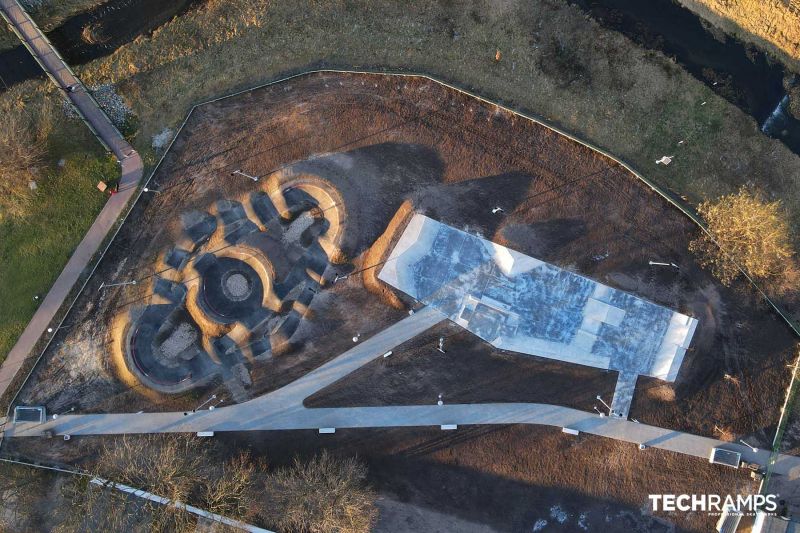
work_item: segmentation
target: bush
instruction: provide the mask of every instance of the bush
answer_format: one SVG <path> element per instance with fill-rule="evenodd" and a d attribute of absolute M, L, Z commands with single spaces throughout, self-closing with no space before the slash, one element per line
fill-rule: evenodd
<path fill-rule="evenodd" d="M 698 211 L 707 223 L 709 232 L 690 242 L 689 249 L 696 254 L 701 265 L 710 269 L 723 284 L 730 285 L 740 274 L 739 265 L 756 281 L 774 282 L 793 268 L 793 255 L 788 218 L 779 201 L 767 203 L 761 194 L 742 188 L 738 193 L 724 196 L 714 201 L 707 201 L 699 204 Z"/>
<path fill-rule="evenodd" d="M 207 454 L 199 439 L 181 436 L 148 435 L 144 436 L 128 436 L 106 441 L 93 469 L 98 476 L 185 504 L 192 504 L 209 511 L 234 519 L 247 520 L 254 505 L 253 478 L 258 464 L 251 461 L 249 455 L 243 454 L 225 462 L 219 462 Z M 67 495 L 72 505 L 67 509 L 57 530 L 61 532 L 102 531 L 182 532 L 196 531 L 196 517 L 180 507 L 153 502 L 117 490 L 110 485 L 102 487 L 88 482 L 88 477 L 81 477 L 69 486 Z"/>
<path fill-rule="evenodd" d="M 291 467 L 281 469 L 269 476 L 266 487 L 271 501 L 267 512 L 273 516 L 271 520 L 283 532 L 310 533 L 361 533 L 369 531 L 377 518 L 374 492 L 366 486 L 367 468 L 355 458 L 338 459 L 324 451 L 303 464 L 297 457 Z"/>

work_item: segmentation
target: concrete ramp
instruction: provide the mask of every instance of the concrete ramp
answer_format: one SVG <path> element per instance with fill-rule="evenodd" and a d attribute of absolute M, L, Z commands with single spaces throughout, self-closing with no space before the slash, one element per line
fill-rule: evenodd
<path fill-rule="evenodd" d="M 618 378 L 611 406 L 613 414 L 622 418 L 628 418 L 630 409 L 638 376 L 637 374 L 633 373 L 620 372 Z"/>

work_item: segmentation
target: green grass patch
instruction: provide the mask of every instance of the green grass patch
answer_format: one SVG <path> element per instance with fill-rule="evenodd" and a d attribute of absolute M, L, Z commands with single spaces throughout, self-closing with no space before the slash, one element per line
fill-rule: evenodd
<path fill-rule="evenodd" d="M 97 181 L 116 179 L 120 173 L 114 160 L 106 157 L 91 157 L 85 154 L 70 157 L 62 168 L 51 170 L 41 181 L 29 215 L 0 223 L 0 292 L 3 296 L 3 303 L 0 307 L 0 362 L 4 359 L 22 332 L 38 306 L 33 296 L 38 294 L 43 298 L 102 207 L 108 198 L 96 189 Z"/>

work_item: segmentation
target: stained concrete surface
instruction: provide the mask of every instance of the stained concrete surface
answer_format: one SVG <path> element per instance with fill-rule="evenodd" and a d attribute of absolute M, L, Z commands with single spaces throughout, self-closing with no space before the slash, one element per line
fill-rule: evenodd
<path fill-rule="evenodd" d="M 627 414 L 637 375 L 645 375 L 674 382 L 697 325 L 697 320 L 629 294 L 462 231 L 417 213 L 410 221 L 379 275 L 379 279 L 417 299 L 438 309 L 453 321 L 499 348 L 621 372 L 616 412 Z"/>

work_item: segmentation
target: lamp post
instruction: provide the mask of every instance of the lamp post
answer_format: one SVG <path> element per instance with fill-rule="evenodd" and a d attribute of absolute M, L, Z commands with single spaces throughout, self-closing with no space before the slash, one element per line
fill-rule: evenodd
<path fill-rule="evenodd" d="M 669 263 L 663 262 L 658 262 L 650 260 L 648 263 L 651 266 L 663 266 L 672 267 L 679 270 L 679 266 L 674 263 L 670 262 Z"/>
<path fill-rule="evenodd" d="M 232 177 L 234 175 L 239 175 L 250 179 L 255 182 L 257 182 L 259 178 L 256 176 L 252 176 L 246 173 L 245 173 L 239 169 L 238 169 L 232 172 L 231 173 Z"/>
<path fill-rule="evenodd" d="M 148 193 L 160 194 L 161 192 L 161 191 L 150 189 L 146 187 L 144 187 L 143 190 L 143 192 Z"/>
<path fill-rule="evenodd" d="M 212 396 L 195 408 L 192 412 L 195 412 L 199 410 L 204 406 L 218 397 L 214 393 Z"/>
<path fill-rule="evenodd" d="M 138 284 L 136 280 L 131 280 L 133 281 L 129 281 L 117 283 L 104 283 L 106 282 L 101 283 L 101 285 L 98 290 L 101 291 L 106 288 L 117 286 L 134 285 Z"/>
<path fill-rule="evenodd" d="M 748 447 L 751 448 L 754 453 L 757 453 L 759 449 L 751 445 L 742 439 L 739 439 L 739 442 Z"/>
<path fill-rule="evenodd" d="M 596 398 L 598 400 L 607 408 L 609 412 L 609 416 L 613 415 L 613 411 L 609 405 L 604 401 L 600 395 L 597 395 Z"/>

